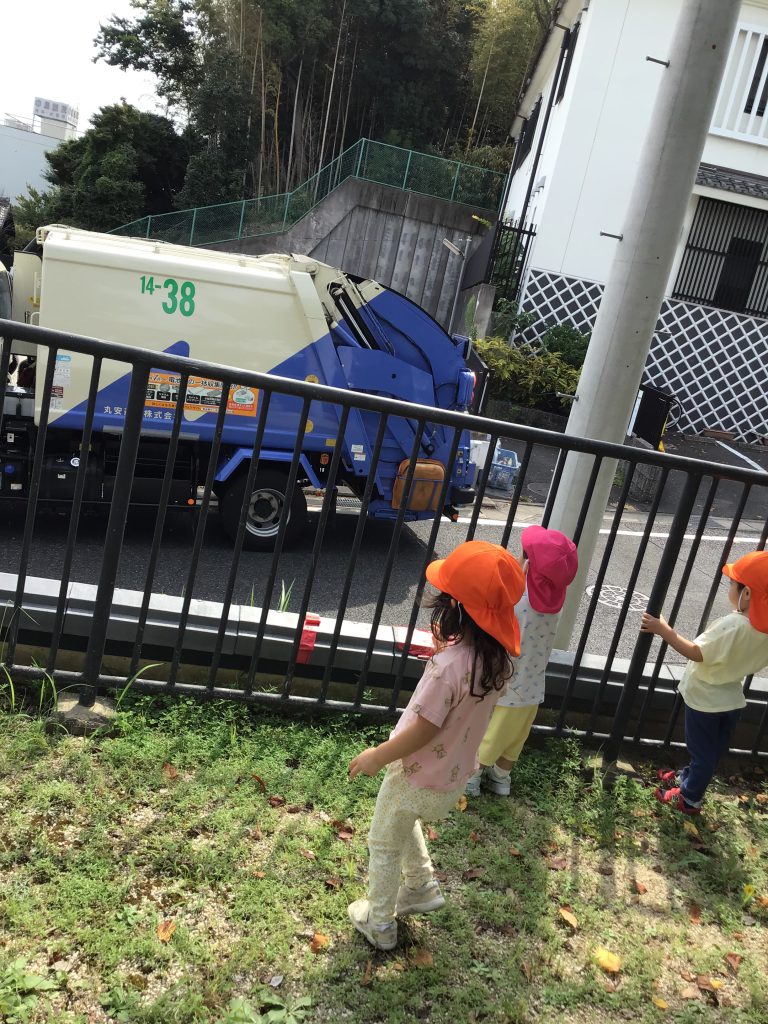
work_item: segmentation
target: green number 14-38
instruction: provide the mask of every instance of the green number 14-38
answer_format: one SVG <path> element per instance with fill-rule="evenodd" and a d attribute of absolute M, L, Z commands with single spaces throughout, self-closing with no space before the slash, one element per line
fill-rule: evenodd
<path fill-rule="evenodd" d="M 180 282 L 172 278 L 167 278 L 161 283 L 155 280 L 154 276 L 141 275 L 141 294 L 153 295 L 157 291 L 165 291 L 165 299 L 162 303 L 162 308 L 165 313 L 172 314 L 178 311 L 183 316 L 188 317 L 193 315 L 195 311 L 195 284 L 189 281 Z"/>

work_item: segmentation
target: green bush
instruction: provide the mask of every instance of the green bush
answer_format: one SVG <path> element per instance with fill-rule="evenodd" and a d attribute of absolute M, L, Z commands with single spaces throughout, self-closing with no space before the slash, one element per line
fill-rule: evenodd
<path fill-rule="evenodd" d="M 536 350 L 529 346 L 511 347 L 505 339 L 497 337 L 476 342 L 477 352 L 490 369 L 489 390 L 491 397 L 505 400 L 524 407 L 566 415 L 570 410 L 570 403 L 563 404 L 555 393 L 574 394 L 579 380 L 579 371 L 568 365 L 559 354 L 543 350 Z"/>
<path fill-rule="evenodd" d="M 570 324 L 562 324 L 549 327 L 539 339 L 541 346 L 549 353 L 558 354 L 566 364 L 576 369 L 580 369 L 584 361 L 591 334 L 584 334 Z"/>

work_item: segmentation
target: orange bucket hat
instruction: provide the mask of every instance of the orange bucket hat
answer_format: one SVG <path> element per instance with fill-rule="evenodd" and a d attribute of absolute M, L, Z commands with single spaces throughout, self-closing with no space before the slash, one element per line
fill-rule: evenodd
<path fill-rule="evenodd" d="M 768 551 L 756 551 L 746 554 L 735 562 L 724 565 L 722 571 L 725 575 L 739 583 L 749 587 L 751 593 L 748 614 L 750 624 L 759 632 L 768 633 Z"/>
<path fill-rule="evenodd" d="M 431 584 L 460 603 L 478 626 L 498 641 L 514 657 L 520 656 L 520 628 L 513 609 L 524 593 L 525 585 L 524 574 L 516 558 L 502 546 L 482 541 L 469 541 L 461 544 L 445 559 L 437 560 L 429 564 L 426 570 L 426 577 Z"/>

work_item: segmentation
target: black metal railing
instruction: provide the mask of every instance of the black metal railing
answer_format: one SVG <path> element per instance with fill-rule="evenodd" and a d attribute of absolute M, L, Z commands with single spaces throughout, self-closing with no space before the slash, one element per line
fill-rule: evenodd
<path fill-rule="evenodd" d="M 26 500 L 3 507 L 0 660 L 4 678 L 76 688 L 87 705 L 98 691 L 132 684 L 152 692 L 225 698 L 284 707 L 299 706 L 394 716 L 422 669 L 412 650 L 427 619 L 420 605 L 426 564 L 466 539 L 482 537 L 518 550 L 520 530 L 530 522 L 548 523 L 569 452 L 592 455 L 592 481 L 608 462 L 619 467 L 570 650 L 554 652 L 549 668 L 547 701 L 535 729 L 547 735 L 571 731 L 615 752 L 629 741 L 663 748 L 682 743 L 676 687 L 682 661 L 649 636 L 638 636 L 639 610 L 647 606 L 692 636 L 726 605 L 714 607 L 724 562 L 766 544 L 768 474 L 573 437 L 478 417 L 0 321 L 0 414 L 16 401 L 6 387 L 13 338 L 37 345 L 47 358 Z M 445 518 L 409 524 L 407 512 L 422 432 L 429 423 L 451 429 L 453 458 L 465 429 L 487 435 L 490 443 L 478 471 L 476 500 L 455 523 Z M 74 494 L 63 519 L 44 515 L 49 502 L 41 493 L 46 441 L 56 437 L 52 385 L 56 354 L 81 353 L 92 361 Z M 258 474 L 260 445 L 276 394 L 298 399 L 297 439 L 286 469 L 286 497 L 273 552 L 248 552 L 244 546 L 249 493 Z M 223 382 L 213 439 L 201 454 L 203 481 L 189 514 L 192 532 L 171 533 L 167 506 L 182 429 L 184 385 L 191 374 Z M 235 541 L 222 541 L 211 513 L 217 500 L 215 480 L 230 384 L 256 388 L 261 396 Z M 127 364 L 130 388 L 106 525 L 91 513 L 86 482 L 100 375 L 106 360 Z M 146 385 L 150 370 L 181 375 L 158 504 L 147 522 L 133 506 L 132 484 L 144 423 Z M 301 483 L 302 440 L 313 403 L 330 403 L 338 410 L 338 433 L 312 527 L 291 552 L 285 545 L 292 493 Z M 412 426 L 414 439 L 400 506 L 387 523 L 366 519 L 389 424 L 400 418 Z M 347 419 L 359 410 L 373 419 L 371 470 L 356 495 L 357 515 L 335 514 Z M 734 745 L 740 753 L 768 755 L 768 683 L 760 677 L 745 682 L 748 704 Z M 496 441 L 518 452 L 520 469 L 509 494 L 490 492 Z M 277 582 L 293 579 L 295 610 L 278 611 Z M 589 485 L 575 532 L 577 543 L 589 512 Z M 633 495 L 641 477 L 648 504 L 640 507 Z M 547 495 L 545 505 L 529 504 L 535 485 Z M 43 664 L 32 657 L 40 646 L 48 651 Z"/>
<path fill-rule="evenodd" d="M 489 264 L 488 281 L 496 287 L 496 298 L 512 303 L 516 301 L 519 295 L 531 245 L 537 231 L 533 225 L 510 224 L 501 222 L 496 225 L 496 231 L 493 248 Z"/>

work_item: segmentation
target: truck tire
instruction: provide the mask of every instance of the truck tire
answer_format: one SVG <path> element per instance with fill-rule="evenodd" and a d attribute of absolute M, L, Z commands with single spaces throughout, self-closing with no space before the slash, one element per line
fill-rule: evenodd
<path fill-rule="evenodd" d="M 247 550 L 266 551 L 273 550 L 277 538 L 283 507 L 286 499 L 287 475 L 275 470 L 266 470 L 258 473 L 250 496 L 243 547 Z M 241 510 L 245 498 L 246 476 L 241 473 L 229 483 L 221 498 L 220 511 L 225 531 L 232 541 L 236 538 Z M 297 484 L 294 488 L 283 545 L 284 549 L 293 546 L 302 535 L 307 523 L 307 504 L 303 491 Z"/>

